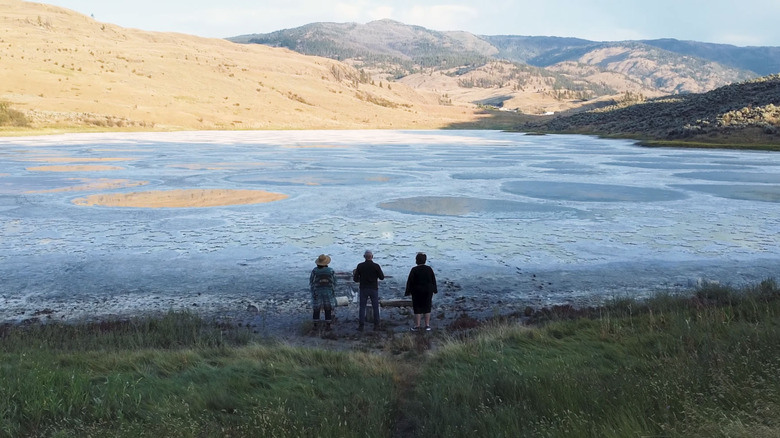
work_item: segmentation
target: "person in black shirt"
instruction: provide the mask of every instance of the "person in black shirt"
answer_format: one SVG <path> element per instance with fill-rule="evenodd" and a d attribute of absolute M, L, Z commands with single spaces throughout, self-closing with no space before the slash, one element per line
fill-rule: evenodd
<path fill-rule="evenodd" d="M 358 264 L 356 268 L 353 272 L 353 280 L 359 283 L 359 323 L 358 330 L 363 331 L 366 315 L 366 306 L 369 297 L 371 300 L 373 315 L 374 331 L 379 330 L 379 311 L 378 288 L 378 280 L 384 280 L 385 277 L 380 265 L 373 262 L 373 252 L 367 249 L 364 254 L 365 261 Z"/>
<path fill-rule="evenodd" d="M 421 317 L 424 316 L 425 324 L 425 331 L 430 331 L 430 317 L 432 305 L 432 296 L 438 292 L 437 288 L 435 275 L 433 269 L 425 264 L 427 260 L 427 256 L 423 253 L 417 253 L 416 258 L 417 265 L 410 270 L 405 291 L 405 296 L 411 295 L 415 321 L 415 326 L 410 329 L 415 332 L 420 330 Z"/>

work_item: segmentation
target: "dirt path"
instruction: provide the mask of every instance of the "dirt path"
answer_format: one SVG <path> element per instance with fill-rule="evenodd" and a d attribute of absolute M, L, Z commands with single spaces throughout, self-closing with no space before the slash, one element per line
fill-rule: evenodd
<path fill-rule="evenodd" d="M 395 399 L 392 437 L 403 437 L 418 436 L 418 426 L 409 414 L 407 413 L 418 408 L 415 404 L 416 397 L 414 395 L 417 387 L 416 384 L 420 372 L 420 368 L 409 362 L 401 362 L 396 366 L 397 373 L 394 378 L 397 383 L 396 388 L 397 393 Z M 425 337 L 419 337 L 421 340 Z"/>

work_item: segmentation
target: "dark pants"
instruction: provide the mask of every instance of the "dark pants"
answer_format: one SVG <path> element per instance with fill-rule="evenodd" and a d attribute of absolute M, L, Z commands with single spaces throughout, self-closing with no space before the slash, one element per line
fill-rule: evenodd
<path fill-rule="evenodd" d="M 379 310 L 378 289 L 367 289 L 361 288 L 359 292 L 359 326 L 364 326 L 366 315 L 366 305 L 369 297 L 371 299 L 373 314 L 373 321 L 375 326 L 379 326 Z"/>
<path fill-rule="evenodd" d="M 332 307 L 328 306 L 327 306 L 325 307 L 324 308 L 325 314 L 325 318 L 326 322 L 330 323 L 332 319 Z M 318 308 L 313 310 L 313 317 L 314 321 L 319 321 L 320 319 L 320 314 L 321 310 L 322 309 Z"/>

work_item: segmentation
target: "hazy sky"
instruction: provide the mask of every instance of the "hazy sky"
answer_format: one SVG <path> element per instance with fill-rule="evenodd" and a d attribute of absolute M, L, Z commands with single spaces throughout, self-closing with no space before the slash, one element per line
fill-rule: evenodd
<path fill-rule="evenodd" d="M 739 45 L 780 46 L 780 1 L 774 0 L 483 0 L 476 1 L 438 0 L 336 0 L 187 0 L 142 0 L 124 1 L 100 0 L 51 0 L 41 2 L 65 7 L 87 15 L 93 15 L 96 20 L 144 30 L 179 32 L 207 37 L 227 37 L 253 33 L 265 33 L 320 21 L 365 23 L 374 20 L 387 18 L 436 30 L 464 30 L 475 34 L 498 35 L 568 36 L 600 41 L 670 38 Z"/>

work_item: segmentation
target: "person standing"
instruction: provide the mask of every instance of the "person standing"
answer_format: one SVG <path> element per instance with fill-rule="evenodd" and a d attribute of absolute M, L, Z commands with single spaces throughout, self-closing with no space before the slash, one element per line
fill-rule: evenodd
<path fill-rule="evenodd" d="M 404 295 L 407 296 L 411 295 L 415 321 L 415 326 L 410 329 L 415 332 L 421 330 L 421 317 L 424 317 L 425 327 L 425 331 L 430 331 L 430 316 L 432 305 L 432 296 L 438 292 L 434 271 L 430 266 L 426 265 L 427 257 L 425 253 L 417 253 L 416 258 L 416 266 L 410 270 Z"/>
<path fill-rule="evenodd" d="M 373 315 L 374 331 L 379 330 L 380 325 L 379 314 L 378 289 L 378 280 L 384 280 L 385 276 L 381 268 L 377 263 L 373 262 L 373 252 L 367 249 L 364 253 L 365 261 L 358 264 L 356 268 L 353 272 L 353 281 L 359 282 L 359 323 L 358 330 L 362 331 L 364 327 L 366 315 L 366 307 L 368 299 L 370 298 L 372 307 Z"/>
<path fill-rule="evenodd" d="M 321 310 L 324 309 L 325 317 L 326 330 L 331 330 L 333 308 L 336 306 L 335 291 L 336 283 L 335 271 L 331 268 L 327 266 L 331 263 L 331 257 L 322 253 L 315 261 L 316 266 L 311 272 L 309 282 L 313 315 L 314 329 L 318 329 L 319 325 Z"/>

